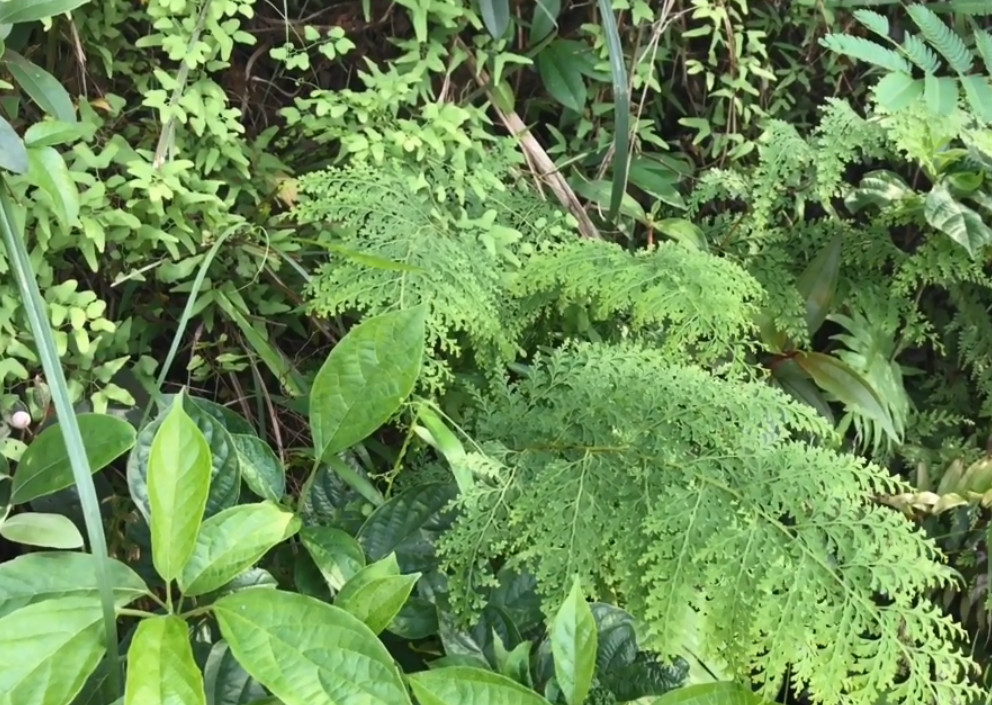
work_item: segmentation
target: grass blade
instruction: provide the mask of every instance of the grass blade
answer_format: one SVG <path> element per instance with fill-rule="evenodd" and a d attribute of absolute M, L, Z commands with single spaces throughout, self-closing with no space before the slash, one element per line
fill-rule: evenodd
<path fill-rule="evenodd" d="M 17 207 L 11 198 L 6 181 L 0 184 L 0 231 L 23 302 L 46 379 L 50 387 L 59 423 L 70 457 L 70 462 L 84 516 L 91 552 L 94 556 L 97 582 L 103 613 L 109 674 L 110 697 L 115 699 L 121 692 L 121 675 L 113 591 L 110 583 L 106 540 L 98 500 L 87 457 L 47 313 L 31 264 L 22 233 L 18 232 L 14 212 Z"/>
<path fill-rule="evenodd" d="M 612 223 L 617 218 L 627 186 L 630 146 L 630 96 L 628 80 L 621 40 L 610 0 L 597 0 L 609 56 L 614 98 L 614 134 L 612 174 L 612 185 L 608 218 Z"/>

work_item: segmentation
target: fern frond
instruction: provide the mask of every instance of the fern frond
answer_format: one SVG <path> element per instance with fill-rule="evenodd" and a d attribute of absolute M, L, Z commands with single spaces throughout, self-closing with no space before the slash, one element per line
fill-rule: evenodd
<path fill-rule="evenodd" d="M 934 11 L 923 5 L 913 4 L 906 9 L 908 13 L 929 43 L 946 59 L 952 70 L 960 74 L 967 74 L 972 69 L 972 55 L 965 43 L 957 33 L 945 24 Z"/>
<path fill-rule="evenodd" d="M 881 46 L 866 38 L 836 33 L 830 33 L 820 39 L 820 44 L 830 50 L 850 57 L 894 72 L 911 73 L 911 64 L 901 55 L 897 51 Z"/>
<path fill-rule="evenodd" d="M 721 380 L 700 369 L 671 363 L 665 355 L 633 345 L 571 344 L 537 361 L 529 377 L 495 390 L 474 420 L 476 436 L 505 442 L 504 472 L 498 483 L 459 501 L 460 515 L 442 542 L 441 553 L 452 574 L 451 595 L 464 607 L 482 566 L 497 557 L 534 572 L 552 610 L 570 575 L 579 574 L 587 584 L 609 584 L 647 621 L 652 647 L 677 655 L 687 629 L 703 617 L 708 655 L 725 660 L 743 679 L 751 676 L 769 693 L 776 692 L 786 671 L 819 702 L 874 705 L 884 693 L 892 705 L 940 705 L 966 702 L 978 692 L 968 681 L 969 660 L 957 650 L 964 631 L 927 599 L 930 590 L 950 584 L 953 572 L 940 564 L 934 543 L 893 511 L 872 504 L 871 496 L 906 488 L 880 469 L 826 448 L 793 441 L 793 433 L 828 434 L 822 418 L 766 384 Z"/>

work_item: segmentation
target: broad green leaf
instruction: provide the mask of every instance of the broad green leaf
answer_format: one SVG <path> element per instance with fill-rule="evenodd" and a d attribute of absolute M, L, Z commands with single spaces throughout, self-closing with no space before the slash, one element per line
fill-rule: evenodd
<path fill-rule="evenodd" d="M 900 436 L 895 430 L 892 418 L 876 392 L 861 374 L 836 357 L 816 352 L 803 352 L 795 354 L 792 358 L 800 368 L 808 374 L 819 387 L 834 397 L 850 409 L 861 413 L 879 423 L 890 437 L 898 441 Z"/>
<path fill-rule="evenodd" d="M 493 38 L 498 39 L 502 38 L 505 34 L 510 22 L 510 15 L 509 0 L 478 0 L 479 7 L 483 22 L 487 30 Z"/>
<path fill-rule="evenodd" d="M 4 117 L 0 115 L 0 168 L 16 174 L 24 174 L 30 169 L 27 150 L 21 137 Z"/>
<path fill-rule="evenodd" d="M 836 421 L 832 409 L 820 390 L 811 379 L 792 359 L 784 359 L 773 366 L 771 371 L 774 381 L 785 391 L 800 401 L 807 404 L 815 409 L 834 425 Z"/>
<path fill-rule="evenodd" d="M 596 667 L 598 672 L 605 672 L 621 668 L 633 662 L 639 650 L 634 617 L 630 613 L 616 606 L 604 603 L 593 603 L 590 607 L 593 614 L 597 630 L 597 658 Z"/>
<path fill-rule="evenodd" d="M 604 209 L 609 208 L 612 190 L 612 183 L 601 179 L 597 179 L 588 181 L 576 179 L 569 182 L 577 194 L 595 203 Z M 642 222 L 647 222 L 647 216 L 641 204 L 631 195 L 624 192 L 619 209 L 619 213 Z"/>
<path fill-rule="evenodd" d="M 959 95 L 957 79 L 949 77 L 938 77 L 928 72 L 924 77 L 924 96 L 927 106 L 931 113 L 940 116 L 947 116 L 956 109 Z"/>
<path fill-rule="evenodd" d="M 13 481 L 11 500 L 14 504 L 20 504 L 74 485 L 74 479 L 68 453 L 60 424 L 46 427 L 31 443 L 20 459 Z M 134 447 L 137 435 L 135 429 L 126 421 L 115 416 L 104 414 L 85 413 L 77 416 L 89 466 L 94 473 L 101 470 Z"/>
<path fill-rule="evenodd" d="M 697 225 L 686 219 L 680 218 L 667 218 L 655 222 L 654 227 L 663 234 L 694 249 L 707 252 L 709 248 L 704 231 Z"/>
<path fill-rule="evenodd" d="M 561 0 L 535 0 L 529 36 L 529 42 L 532 47 L 550 36 L 555 30 L 561 10 Z"/>
<path fill-rule="evenodd" d="M 170 615 L 147 618 L 139 623 L 128 651 L 128 666 L 123 705 L 205 705 L 206 701 L 202 674 L 194 661 L 187 622 L 177 616 Z"/>
<path fill-rule="evenodd" d="M 948 236 L 968 251 L 973 256 L 992 241 L 992 231 L 984 222 L 980 215 L 954 198 L 944 182 L 938 182 L 926 196 L 924 213 L 927 221 L 931 226 Z"/>
<path fill-rule="evenodd" d="M 51 200 L 55 214 L 64 227 L 70 227 L 77 221 L 79 212 L 79 192 L 60 153 L 54 147 L 33 147 L 28 149 L 29 170 L 28 174 L 31 181 L 46 193 Z"/>
<path fill-rule="evenodd" d="M 748 687 L 732 682 L 718 682 L 690 685 L 668 692 L 653 701 L 653 705 L 766 705 L 767 701 L 754 694 Z"/>
<path fill-rule="evenodd" d="M 71 11 L 86 3 L 90 0 L 4 0 L 0 5 L 0 24 L 13 24 L 36 21 Z"/>
<path fill-rule="evenodd" d="M 334 348 L 316 376 L 310 395 L 309 418 L 317 458 L 325 458 L 344 450 L 366 438 L 390 418 L 412 391 L 420 371 L 425 341 L 426 306 L 419 306 L 387 313 L 369 318 L 351 330 Z"/>
<path fill-rule="evenodd" d="M 890 112 L 898 112 L 908 107 L 921 97 L 924 92 L 924 81 L 920 79 L 915 79 L 907 73 L 894 72 L 886 75 L 875 86 L 875 95 L 880 105 Z"/>
<path fill-rule="evenodd" d="M 845 199 L 845 204 L 851 213 L 855 214 L 870 205 L 880 208 L 899 203 L 917 196 L 916 191 L 908 186 L 900 175 L 888 170 L 875 170 L 867 173 L 862 179 L 858 187 L 852 191 Z"/>
<path fill-rule="evenodd" d="M 969 106 L 984 122 L 992 122 L 992 88 L 986 75 L 966 75 L 959 78 L 965 90 Z"/>
<path fill-rule="evenodd" d="M 266 693 L 260 684 L 248 674 L 235 658 L 226 642 L 222 640 L 213 645 L 204 666 L 204 685 L 206 693 L 206 705 L 249 705 L 266 698 Z"/>
<path fill-rule="evenodd" d="M 247 590 L 220 598 L 214 605 L 214 612 L 222 633 L 239 664 L 286 705 L 411 705 L 400 673 L 391 655 L 375 635 L 359 620 L 340 609 L 304 595 L 276 590 Z"/>
<path fill-rule="evenodd" d="M 359 530 L 357 537 L 369 559 L 376 561 L 394 553 L 403 572 L 429 571 L 435 565 L 433 535 L 445 526 L 440 514 L 456 495 L 455 486 L 445 483 L 424 483 L 393 497 L 374 511 Z"/>
<path fill-rule="evenodd" d="M 196 538 L 203 518 L 209 491 L 211 467 L 211 454 L 206 438 L 186 413 L 180 400 L 175 402 L 155 434 L 150 450 L 148 464 L 148 490 L 153 563 L 160 576 L 167 582 L 177 578 L 194 550 Z"/>
<path fill-rule="evenodd" d="M 797 287 L 806 304 L 806 323 L 810 335 L 815 334 L 832 311 L 839 275 L 841 259 L 842 236 L 837 235 L 811 260 L 797 281 Z"/>
<path fill-rule="evenodd" d="M 583 59 L 579 52 L 583 46 L 577 42 L 555 39 L 536 56 L 536 63 L 539 74 L 546 89 L 553 98 L 566 107 L 577 112 L 582 112 L 588 99 L 587 89 L 582 75 Z"/>
<path fill-rule="evenodd" d="M 35 552 L 26 554 L 0 564 L 0 617 L 33 603 L 63 597 L 90 597 L 96 600 L 98 593 L 95 558 L 90 554 L 75 552 Z M 114 559 L 107 559 L 108 579 L 119 605 L 126 605 L 138 597 L 149 592 L 143 580 L 128 566 Z"/>
<path fill-rule="evenodd" d="M 387 557 L 367 566 L 354 575 L 341 589 L 335 598 L 335 605 L 362 620 L 377 635 L 386 629 L 405 604 L 421 575 L 420 572 L 401 576 L 395 554 L 391 554 Z"/>
<path fill-rule="evenodd" d="M 7 49 L 3 55 L 6 66 L 17 83 L 45 113 L 60 121 L 67 123 L 76 123 L 76 114 L 71 97 L 59 81 L 52 75 L 17 52 Z"/>
<path fill-rule="evenodd" d="M 75 141 L 83 136 L 83 127 L 78 123 L 68 123 L 51 119 L 46 119 L 30 125 L 24 133 L 24 144 L 30 147 L 53 146 Z"/>
<path fill-rule="evenodd" d="M 34 603 L 0 618 L 0 705 L 64 705 L 74 698 L 103 657 L 104 649 L 102 610 L 98 597 L 71 596 Z"/>
<path fill-rule="evenodd" d="M 281 501 L 285 494 L 285 470 L 278 457 L 266 442 L 254 435 L 244 434 L 232 434 L 231 438 L 237 453 L 240 465 L 242 478 L 252 492 L 262 498 L 276 502 Z"/>
<path fill-rule="evenodd" d="M 580 582 L 576 577 L 569 594 L 559 609 L 552 624 L 550 635 L 556 678 L 568 705 L 582 705 L 591 687 L 597 661 L 597 627 L 591 609 L 582 592 Z"/>
<path fill-rule="evenodd" d="M 222 511 L 204 521 L 197 536 L 194 549 L 179 578 L 179 585 L 184 595 L 200 595 L 220 588 L 256 563 L 269 550 L 294 534 L 299 530 L 301 522 L 293 513 L 269 501 L 259 503 L 239 505 Z"/>
<path fill-rule="evenodd" d="M 365 555 L 359 543 L 347 533 L 334 527 L 324 526 L 303 528 L 300 537 L 303 544 L 330 588 L 335 591 L 339 590 L 352 578 L 365 567 Z"/>
<path fill-rule="evenodd" d="M 408 680 L 420 705 L 548 705 L 548 701 L 529 688 L 519 684 L 507 677 L 493 672 L 469 666 L 452 666 L 414 673 L 408 676 Z"/>
<path fill-rule="evenodd" d="M 243 434 L 254 435 L 255 431 L 251 424 L 242 416 L 226 406 L 217 403 L 209 399 L 195 396 L 184 393 L 184 407 L 195 421 L 199 411 L 219 422 L 230 434 Z M 163 406 L 171 403 L 178 395 L 163 395 L 161 402 Z"/>
<path fill-rule="evenodd" d="M 10 541 L 21 544 L 56 549 L 76 549 L 84 546 L 84 540 L 77 526 L 69 519 L 61 514 L 34 512 L 24 512 L 11 516 L 0 524 L 0 535 Z"/>

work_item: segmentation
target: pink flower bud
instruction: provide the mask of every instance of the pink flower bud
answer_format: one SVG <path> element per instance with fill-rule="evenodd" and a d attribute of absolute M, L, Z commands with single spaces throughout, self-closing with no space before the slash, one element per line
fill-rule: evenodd
<path fill-rule="evenodd" d="M 10 420 L 10 424 L 13 428 L 20 429 L 25 429 L 31 424 L 31 417 L 29 413 L 22 410 L 20 410 L 13 413 Z"/>

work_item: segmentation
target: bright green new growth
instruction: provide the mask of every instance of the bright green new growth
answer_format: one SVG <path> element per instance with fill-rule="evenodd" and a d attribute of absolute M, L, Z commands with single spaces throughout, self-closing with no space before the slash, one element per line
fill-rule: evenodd
<path fill-rule="evenodd" d="M 494 391 L 478 413 L 476 436 L 496 448 L 504 467 L 499 479 L 458 500 L 462 512 L 453 530 L 442 538 L 443 555 L 454 574 L 452 594 L 462 610 L 473 606 L 472 589 L 487 582 L 486 559 L 508 555 L 511 566 L 533 570 L 552 605 L 566 588 L 567 576 L 578 574 L 586 585 L 610 586 L 634 612 L 646 618 L 657 651 L 679 654 L 684 634 L 701 615 L 707 627 L 704 642 L 746 679 L 749 673 L 774 694 L 788 668 L 797 686 L 808 686 L 816 701 L 873 705 L 881 693 L 890 692 L 891 703 L 949 703 L 974 690 L 965 681 L 969 663 L 955 645 L 965 633 L 926 599 L 927 591 L 950 583 L 953 572 L 939 563 L 934 545 L 897 514 L 870 501 L 872 493 L 891 493 L 900 485 L 877 467 L 796 438 L 799 432 L 815 438 L 830 433 L 815 412 L 765 384 L 720 380 L 698 367 L 676 364 L 658 352 L 633 345 L 573 344 L 540 359 L 529 377 Z"/>

